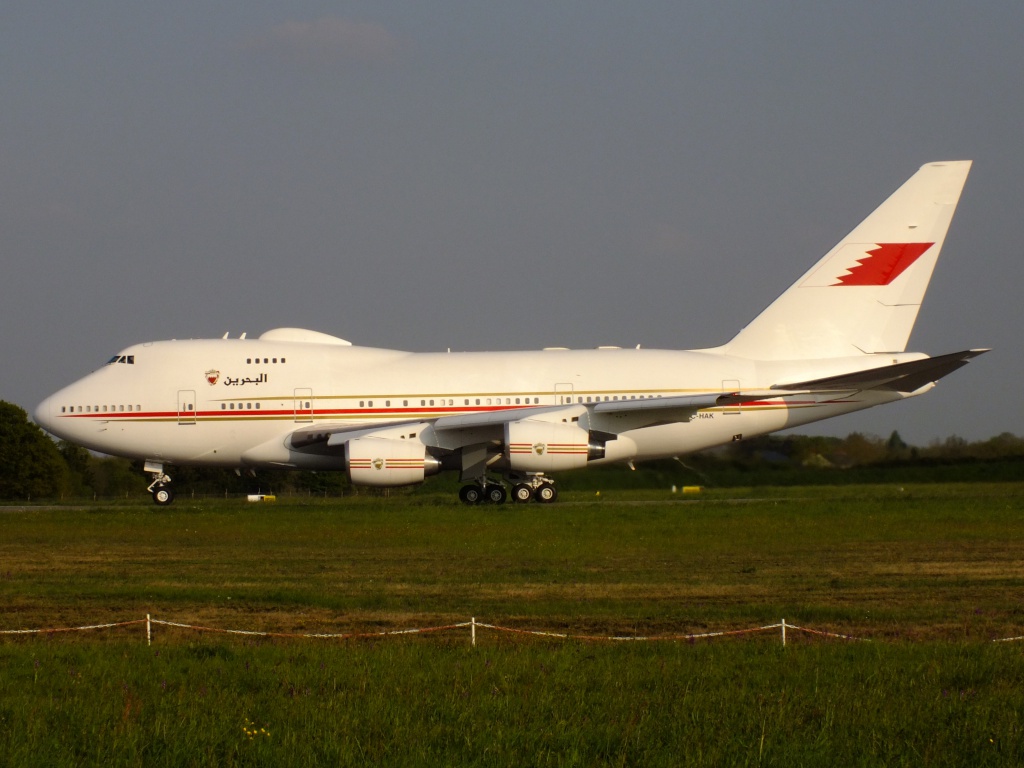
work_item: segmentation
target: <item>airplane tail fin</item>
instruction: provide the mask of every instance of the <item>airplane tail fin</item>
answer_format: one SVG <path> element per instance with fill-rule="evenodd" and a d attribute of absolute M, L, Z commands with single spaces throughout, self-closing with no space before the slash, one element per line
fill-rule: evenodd
<path fill-rule="evenodd" d="M 861 354 L 904 351 L 971 165 L 970 161 L 930 162 L 918 171 L 824 257 L 720 350 L 731 355 L 770 360 L 839 357 Z"/>

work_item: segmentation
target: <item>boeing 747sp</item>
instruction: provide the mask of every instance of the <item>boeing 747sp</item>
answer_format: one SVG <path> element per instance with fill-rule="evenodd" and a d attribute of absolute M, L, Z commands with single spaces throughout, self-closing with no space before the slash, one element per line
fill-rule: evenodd
<path fill-rule="evenodd" d="M 552 501 L 558 496 L 550 473 L 599 464 L 671 457 L 916 396 L 932 389 L 938 380 L 986 350 L 978 349 L 934 356 L 904 351 L 970 167 L 967 161 L 928 163 L 729 342 L 714 348 L 685 351 L 610 348 L 505 352 L 418 353 L 361 347 L 327 334 L 291 328 L 271 330 L 256 338 L 146 342 L 122 350 L 103 367 L 45 399 L 35 411 L 35 420 L 52 434 L 100 452 L 143 460 L 154 481 L 149 488 L 157 505 L 172 503 L 170 465 L 205 465 L 241 469 L 280 468 L 345 471 L 354 485 L 399 486 L 420 483 L 426 476 L 449 470 L 461 473 L 463 502 Z"/>

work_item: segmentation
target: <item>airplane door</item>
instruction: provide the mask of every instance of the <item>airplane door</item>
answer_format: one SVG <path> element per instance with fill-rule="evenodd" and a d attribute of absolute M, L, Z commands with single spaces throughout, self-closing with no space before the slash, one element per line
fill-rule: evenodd
<path fill-rule="evenodd" d="M 573 401 L 573 383 L 556 383 L 554 389 L 555 399 L 555 403 L 560 405 L 565 404 L 571 404 Z"/>
<path fill-rule="evenodd" d="M 179 390 L 177 400 L 177 420 L 179 425 L 192 425 L 196 424 L 196 398 L 194 390 Z"/>
<path fill-rule="evenodd" d="M 309 423 L 313 421 L 313 397 L 311 388 L 296 388 L 294 391 L 294 414 L 295 422 L 300 423 Z"/>

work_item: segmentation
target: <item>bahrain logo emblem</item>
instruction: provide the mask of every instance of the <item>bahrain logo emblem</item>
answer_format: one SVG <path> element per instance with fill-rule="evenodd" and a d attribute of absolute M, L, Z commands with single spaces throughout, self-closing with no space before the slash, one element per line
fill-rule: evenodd
<path fill-rule="evenodd" d="M 382 470 L 385 464 L 384 460 L 380 458 L 377 458 L 372 461 L 372 466 L 377 470 Z"/>
<path fill-rule="evenodd" d="M 845 244 L 819 269 L 814 272 L 802 285 L 809 287 L 854 286 L 889 286 L 935 244 L 928 243 L 895 243 Z"/>
<path fill-rule="evenodd" d="M 218 382 L 220 375 L 220 371 L 211 369 L 205 372 L 205 378 L 209 385 L 213 386 Z"/>
<path fill-rule="evenodd" d="M 533 445 L 533 450 L 536 455 L 540 456 L 544 455 L 547 446 L 543 443 L 537 443 Z"/>

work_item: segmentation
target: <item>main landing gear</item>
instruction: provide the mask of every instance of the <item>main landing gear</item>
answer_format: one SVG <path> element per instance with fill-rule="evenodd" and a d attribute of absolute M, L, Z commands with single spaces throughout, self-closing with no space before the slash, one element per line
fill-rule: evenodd
<path fill-rule="evenodd" d="M 534 501 L 541 503 L 552 503 L 558 498 L 558 492 L 551 480 L 540 475 L 536 475 L 523 482 L 519 482 L 514 485 L 511 492 L 511 499 L 513 503 L 527 503 Z M 483 503 L 496 504 L 504 504 L 509 497 L 504 485 L 483 478 L 477 482 L 460 488 L 459 497 L 462 502 L 469 505 L 474 505 Z"/>
<path fill-rule="evenodd" d="M 152 495 L 154 503 L 160 506 L 165 506 L 169 505 L 173 502 L 175 495 L 171 485 L 171 477 L 163 472 L 163 464 L 154 462 L 145 462 L 145 471 L 151 473 L 153 477 L 153 482 L 146 488 Z"/>

